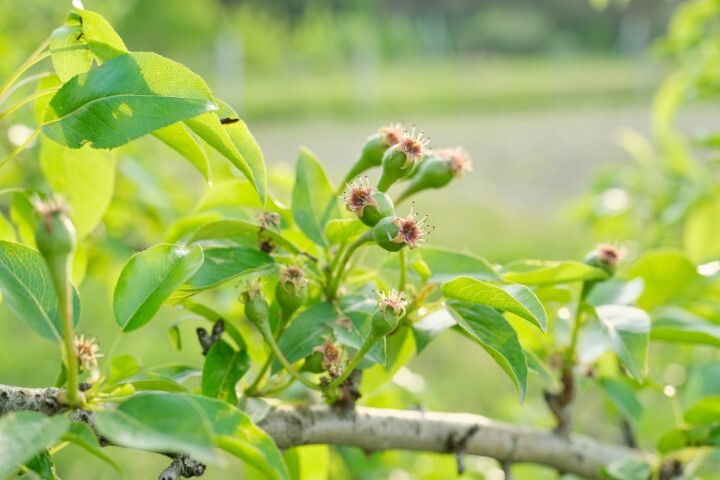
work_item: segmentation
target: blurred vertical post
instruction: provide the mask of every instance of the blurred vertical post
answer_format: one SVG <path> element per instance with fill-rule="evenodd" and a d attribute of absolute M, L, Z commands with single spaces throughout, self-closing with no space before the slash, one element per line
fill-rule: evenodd
<path fill-rule="evenodd" d="M 228 29 L 223 29 L 216 38 L 215 45 L 215 55 L 217 79 L 215 89 L 218 93 L 218 97 L 223 99 L 231 105 L 241 114 L 245 112 L 244 98 L 244 73 L 245 69 L 244 64 L 245 54 L 242 36 L 234 33 Z"/>
<path fill-rule="evenodd" d="M 368 37 L 356 36 L 353 45 L 351 56 L 351 69 L 353 109 L 358 113 L 367 113 L 373 110 L 377 107 L 378 99 L 378 84 L 379 56 L 377 43 L 374 37 Z"/>

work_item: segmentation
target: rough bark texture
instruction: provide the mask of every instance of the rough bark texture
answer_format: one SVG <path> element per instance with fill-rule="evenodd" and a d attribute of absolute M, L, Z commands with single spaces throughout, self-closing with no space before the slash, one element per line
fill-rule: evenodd
<path fill-rule="evenodd" d="M 341 409 L 319 405 L 306 407 L 281 406 L 273 409 L 259 424 L 277 443 L 280 448 L 312 444 L 326 444 L 358 447 L 368 452 L 391 449 L 478 455 L 494 458 L 504 463 L 534 463 L 553 467 L 562 472 L 572 473 L 590 478 L 598 478 L 601 467 L 625 458 L 642 456 L 638 450 L 603 442 L 581 435 L 560 435 L 554 432 L 516 426 L 472 414 L 440 413 L 357 407 L 353 409 Z M 67 411 L 58 397 L 63 391 L 55 388 L 34 389 L 0 386 L 0 415 L 16 411 L 36 411 L 51 415 Z M 189 476 L 190 470 L 179 471 L 186 467 L 184 457 L 177 457 L 163 473 L 165 479 L 181 478 L 177 475 Z M 78 410 L 71 415 L 73 419 L 93 425 L 94 412 Z"/>
<path fill-rule="evenodd" d="M 641 457 L 637 450 L 603 442 L 581 435 L 562 436 L 552 432 L 516 426 L 492 420 L 478 415 L 394 410 L 358 407 L 353 410 L 336 410 L 325 406 L 297 407 L 282 406 L 275 409 L 258 424 L 275 439 L 281 448 L 310 444 L 328 444 L 354 446 L 370 452 L 389 449 L 414 450 L 453 453 L 464 453 L 491 457 L 507 463 L 536 463 L 553 467 L 563 472 L 573 473 L 590 478 L 599 478 L 600 467 L 627 457 Z"/>

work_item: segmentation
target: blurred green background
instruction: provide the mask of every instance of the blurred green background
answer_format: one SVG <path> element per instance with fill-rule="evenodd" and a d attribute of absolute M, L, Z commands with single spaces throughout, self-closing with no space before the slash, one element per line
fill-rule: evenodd
<path fill-rule="evenodd" d="M 651 0 L 618 1 L 518 0 L 443 0 L 263 1 L 85 0 L 85 7 L 106 16 L 132 50 L 156 51 L 185 64 L 205 78 L 213 90 L 241 113 L 263 149 L 277 193 L 290 181 L 299 146 L 309 147 L 326 165 L 336 183 L 357 156 L 366 136 L 388 122 L 400 121 L 425 131 L 435 148 L 464 144 L 473 159 L 475 170 L 449 189 L 421 196 L 415 207 L 437 226 L 428 243 L 469 250 L 497 263 L 520 258 L 579 258 L 598 241 L 580 223 L 568 207 L 586 190 L 597 168 L 623 165 L 630 160 L 616 142 L 630 128 L 646 133 L 650 130 L 649 102 L 666 69 L 653 55 L 652 42 L 664 33 L 669 16 L 678 2 Z M 505 420 L 551 426 L 538 383 L 532 381 L 526 405 L 520 408 L 512 385 L 483 351 L 460 336 L 448 333 L 435 342 L 396 379 L 402 386 L 367 401 L 388 406 L 411 400 L 431 409 L 478 413 Z M 119 180 L 109 228 L 126 229 L 133 248 L 142 248 L 163 237 L 151 221 L 137 225 L 121 215 L 123 205 L 141 198 L 156 221 L 167 223 L 190 209 L 209 187 L 170 150 L 147 138 L 119 150 Z M 52 0 L 0 1 L 0 78 L 6 78 L 67 14 L 71 2 Z M 57 372 L 44 369 L 42 361 L 58 354 L 17 322 L 0 322 L 0 383 L 34 386 L 50 385 Z M 332 478 L 444 479 L 454 477 L 455 461 L 451 456 L 393 453 L 365 457 L 361 452 L 344 449 L 339 454 L 357 468 L 352 475 L 336 466 Z M 200 365 L 202 361 L 192 336 L 194 324 L 183 324 L 184 351 L 174 351 L 166 328 L 179 318 L 177 311 L 168 309 L 141 333 L 130 334 L 114 353 L 138 353 L 146 364 L 177 361 Z M 108 281 L 83 283 L 83 332 L 99 337 L 104 348 L 112 345 L 118 330 L 111 315 L 111 288 L 121 265 L 94 263 L 89 251 L 90 269 Z M 60 469 L 67 478 L 119 478 L 86 454 L 69 448 L 59 454 Z M 621 436 L 620 429 L 598 421 L 595 411 L 601 401 L 590 390 L 580 400 L 578 428 L 613 439 Z M 152 478 L 168 463 L 161 457 L 112 450 L 128 468 L 127 478 Z M 0 172 L 3 187 L 38 170 L 31 150 Z M 717 111 L 696 107 L 684 113 L 679 124 L 688 132 L 708 123 Z M 503 478 L 495 462 L 469 458 L 467 478 Z M 1 125 L 0 154 L 13 148 L 7 133 L 13 123 L 34 125 L 29 107 Z M 517 466 L 516 478 L 557 478 L 551 470 Z M 232 463 L 232 470 L 211 469 L 204 478 L 225 478 L 241 466 Z M 119 252 L 129 253 L 128 246 L 116 245 Z M 0 305 L 0 318 L 11 314 Z M 392 471 L 378 462 L 385 458 Z"/>

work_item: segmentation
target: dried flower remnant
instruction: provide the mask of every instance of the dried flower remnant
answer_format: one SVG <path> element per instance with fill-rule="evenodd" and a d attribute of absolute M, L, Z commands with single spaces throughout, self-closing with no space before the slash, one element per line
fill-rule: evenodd
<path fill-rule="evenodd" d="M 360 178 L 357 182 L 347 185 L 348 190 L 343 197 L 348 211 L 355 213 L 362 222 L 369 226 L 374 226 L 383 218 L 394 216 L 395 212 L 393 203 L 388 195 L 370 186 L 366 178 Z"/>
<path fill-rule="evenodd" d="M 397 217 L 393 219 L 393 223 L 398 229 L 397 235 L 390 240 L 394 243 L 407 244 L 410 249 L 416 248 L 420 242 L 424 242 L 430 231 L 425 227 L 425 223 L 428 217 L 427 215 L 417 220 L 418 214 L 412 209 L 406 218 Z"/>
<path fill-rule="evenodd" d="M 448 160 L 451 171 L 455 177 L 461 177 L 464 173 L 472 171 L 472 161 L 467 151 L 461 146 L 457 146 L 459 147 L 442 149 L 435 151 L 434 154 L 438 157 Z"/>
<path fill-rule="evenodd" d="M 95 338 L 85 338 L 83 334 L 74 338 L 74 349 L 79 362 L 79 368 L 81 372 L 89 371 L 98 368 L 98 357 L 103 356 L 98 353 L 99 349 L 99 345 Z"/>

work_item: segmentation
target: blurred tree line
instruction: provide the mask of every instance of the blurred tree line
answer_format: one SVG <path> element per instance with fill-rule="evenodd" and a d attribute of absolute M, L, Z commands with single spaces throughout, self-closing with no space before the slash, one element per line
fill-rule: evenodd
<path fill-rule="evenodd" d="M 411 57 L 470 55 L 543 55 L 610 54 L 633 55 L 643 51 L 652 40 L 662 33 L 677 0 L 575 0 L 385 0 L 216 0 L 194 1 L 155 0 L 151 1 L 130 0 L 85 0 L 87 9 L 100 7 L 131 45 L 151 45 L 170 56 L 182 58 L 217 47 L 219 42 L 242 44 L 243 64 L 250 68 L 272 70 L 294 65 L 331 66 L 359 57 L 381 62 Z M 4 60 L 1 70 L 11 69 L 19 60 L 12 57 L 28 49 L 18 48 L 18 44 L 36 45 L 42 34 L 62 21 L 69 2 L 53 0 L 29 0 L 21 9 L 16 1 L 0 0 L 0 55 Z"/>

